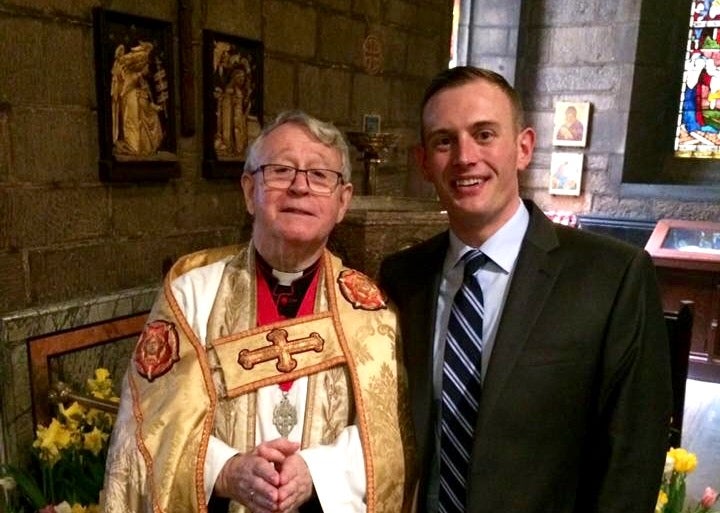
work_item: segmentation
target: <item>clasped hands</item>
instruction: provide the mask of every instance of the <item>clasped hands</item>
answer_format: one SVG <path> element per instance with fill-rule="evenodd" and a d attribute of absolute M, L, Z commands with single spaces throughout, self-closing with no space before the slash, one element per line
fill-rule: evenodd
<path fill-rule="evenodd" d="M 254 513 L 288 513 L 296 510 L 311 497 L 313 489 L 312 479 L 305 461 L 298 453 L 299 444 L 283 438 L 261 443 L 248 453 L 236 455 L 227 461 L 216 480 L 215 492 L 218 496 L 232 499 L 245 505 Z"/>

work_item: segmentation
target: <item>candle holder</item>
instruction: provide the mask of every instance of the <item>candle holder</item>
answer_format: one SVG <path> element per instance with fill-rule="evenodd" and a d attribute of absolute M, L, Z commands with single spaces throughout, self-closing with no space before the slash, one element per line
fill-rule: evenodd
<path fill-rule="evenodd" d="M 399 139 L 399 134 L 377 132 L 373 133 L 352 131 L 346 132 L 349 142 L 359 151 L 363 153 L 361 159 L 364 163 L 364 174 L 362 186 L 362 194 L 369 195 L 375 195 L 377 188 L 377 174 L 380 164 L 386 161 L 387 152 L 396 145 Z"/>

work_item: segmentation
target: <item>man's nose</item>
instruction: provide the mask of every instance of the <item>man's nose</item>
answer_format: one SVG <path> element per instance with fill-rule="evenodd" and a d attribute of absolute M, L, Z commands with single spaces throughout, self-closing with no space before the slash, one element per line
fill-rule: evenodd
<path fill-rule="evenodd" d="M 461 165 L 468 165 L 477 161 L 477 145 L 473 138 L 466 134 L 462 134 L 456 141 L 455 156 L 455 163 Z"/>
<path fill-rule="evenodd" d="M 309 192 L 309 181 L 308 174 L 306 170 L 297 170 L 289 188 L 295 192 L 299 192 L 301 193 L 305 192 Z"/>

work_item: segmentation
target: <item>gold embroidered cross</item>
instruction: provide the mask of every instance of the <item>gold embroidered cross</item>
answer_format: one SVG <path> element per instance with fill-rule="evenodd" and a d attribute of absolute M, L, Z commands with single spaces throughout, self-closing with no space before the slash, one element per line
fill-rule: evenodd
<path fill-rule="evenodd" d="M 292 340 L 288 340 L 288 332 L 283 329 L 273 329 L 266 337 L 273 345 L 253 350 L 244 349 L 238 353 L 238 363 L 247 370 L 252 369 L 256 364 L 278 359 L 276 366 L 277 370 L 281 372 L 291 372 L 297 365 L 297 361 L 291 355 L 310 351 L 321 352 L 324 345 L 324 341 L 318 333 L 313 332 L 306 338 Z"/>

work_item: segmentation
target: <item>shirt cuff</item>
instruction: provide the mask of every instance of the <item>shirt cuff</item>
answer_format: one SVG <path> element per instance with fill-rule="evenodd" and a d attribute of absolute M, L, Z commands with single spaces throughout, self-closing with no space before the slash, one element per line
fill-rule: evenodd
<path fill-rule="evenodd" d="M 204 483 L 206 503 L 208 503 L 212 494 L 217 479 L 222 469 L 228 460 L 240 452 L 233 448 L 214 436 L 210 436 L 204 466 Z"/>
<path fill-rule="evenodd" d="M 299 453 L 306 463 L 310 472 L 315 490 L 323 511 L 331 511 L 335 513 L 364 513 L 366 509 L 365 501 L 366 487 L 366 480 L 363 454 L 358 431 L 356 426 L 347 426 L 332 445 L 321 445 L 301 450 Z"/>

